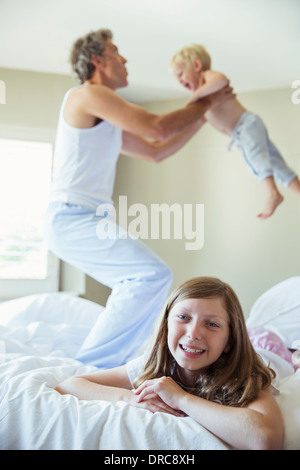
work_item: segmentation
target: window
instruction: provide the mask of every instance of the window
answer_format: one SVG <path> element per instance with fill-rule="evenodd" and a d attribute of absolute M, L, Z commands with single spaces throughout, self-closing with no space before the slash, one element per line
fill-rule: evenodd
<path fill-rule="evenodd" d="M 22 141 L 0 139 L 0 212 L 1 216 L 0 235 L 0 279 L 45 279 L 47 275 L 47 249 L 44 242 L 43 225 L 43 220 L 49 199 L 49 194 L 51 174 L 52 152 L 52 147 L 51 143 Z"/>
<path fill-rule="evenodd" d="M 28 139 L 3 138 L 0 131 L 0 275 L 0 298 L 3 299 L 41 292 L 58 290 L 58 260 L 48 252 L 44 237 L 44 224 L 45 214 L 49 201 L 53 150 L 52 139 L 43 139 L 37 130 L 40 140 L 34 139 Z"/>

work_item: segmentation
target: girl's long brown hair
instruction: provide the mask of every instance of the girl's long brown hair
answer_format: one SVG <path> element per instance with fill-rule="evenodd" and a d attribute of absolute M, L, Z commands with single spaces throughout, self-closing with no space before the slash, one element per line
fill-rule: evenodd
<path fill-rule="evenodd" d="M 171 376 L 174 368 L 174 360 L 169 350 L 167 341 L 168 331 L 168 319 L 171 309 L 180 301 L 193 298 L 220 298 L 229 317 L 230 323 L 229 352 L 224 352 L 215 363 L 200 371 L 197 379 L 194 388 L 187 388 L 188 392 L 211 401 L 225 405 L 239 407 L 245 407 L 258 396 L 260 390 L 268 388 L 276 373 L 266 366 L 255 351 L 249 339 L 242 309 L 237 296 L 231 287 L 217 278 L 207 277 L 198 277 L 187 281 L 178 287 L 171 295 L 162 313 L 162 318 L 151 350 L 142 373 L 133 383 L 136 387 L 146 380 L 157 378 L 163 376 Z"/>

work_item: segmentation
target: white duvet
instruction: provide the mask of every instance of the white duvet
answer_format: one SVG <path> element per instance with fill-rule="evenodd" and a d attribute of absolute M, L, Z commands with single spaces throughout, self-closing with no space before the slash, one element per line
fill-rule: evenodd
<path fill-rule="evenodd" d="M 230 448 L 191 418 L 179 418 L 162 413 L 153 413 L 121 402 L 111 403 L 103 401 L 81 401 L 70 395 L 61 396 L 53 389 L 59 382 L 72 375 L 85 373 L 96 369 L 82 364 L 72 359 L 84 338 L 103 308 L 94 303 L 65 294 L 44 294 L 24 298 L 0 304 L 0 449 L 75 449 L 130 450 L 196 450 L 200 449 L 219 450 Z M 286 431 L 284 445 L 284 449 L 300 449 L 300 369 L 296 373 L 284 379 L 280 385 L 280 394 L 276 397 L 283 413 Z"/>

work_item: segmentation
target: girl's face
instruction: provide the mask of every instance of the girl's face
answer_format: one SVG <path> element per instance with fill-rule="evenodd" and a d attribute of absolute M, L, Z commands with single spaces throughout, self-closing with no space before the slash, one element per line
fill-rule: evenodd
<path fill-rule="evenodd" d="M 223 352 L 228 352 L 229 348 L 228 344 L 230 332 L 229 317 L 220 298 L 214 298 L 210 299 L 186 299 L 177 303 L 172 309 L 169 314 L 168 321 L 168 346 L 171 353 L 184 374 L 187 381 L 192 380 L 198 374 L 199 370 L 212 364 L 220 357 Z"/>

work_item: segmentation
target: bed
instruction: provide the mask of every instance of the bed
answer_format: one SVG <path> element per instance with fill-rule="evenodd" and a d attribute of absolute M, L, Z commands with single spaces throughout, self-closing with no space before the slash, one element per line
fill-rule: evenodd
<path fill-rule="evenodd" d="M 94 367 L 85 365 L 73 359 L 81 343 L 103 308 L 97 304 L 65 293 L 53 293 L 29 296 L 1 303 L 0 310 L 0 450 L 166 450 L 170 451 L 207 450 L 230 450 L 229 446 L 223 442 L 189 417 L 179 418 L 162 413 L 153 413 L 121 402 L 111 403 L 103 401 L 81 401 L 70 395 L 60 395 L 53 389 L 59 382 L 70 376 L 95 371 Z M 278 386 L 280 393 L 276 398 L 282 411 L 285 423 L 284 450 L 300 450 L 300 368 L 295 373 L 283 379 Z M 254 305 L 252 314 L 259 317 L 259 310 L 268 308 L 271 312 L 273 307 L 278 305 L 277 298 L 282 296 L 282 283 L 263 295 Z M 292 297 L 293 307 L 300 314 L 300 277 L 285 280 L 284 291 L 287 301 Z M 291 308 L 290 302 L 282 307 Z"/>

